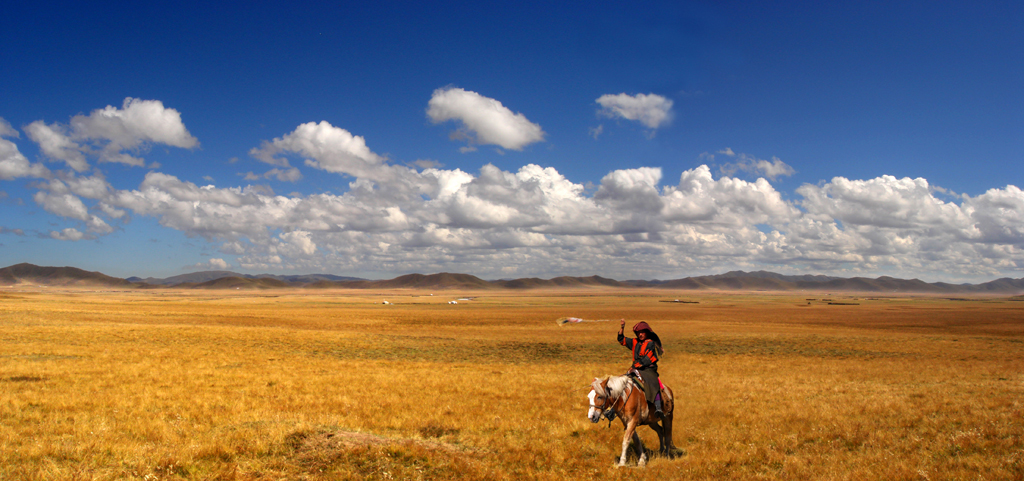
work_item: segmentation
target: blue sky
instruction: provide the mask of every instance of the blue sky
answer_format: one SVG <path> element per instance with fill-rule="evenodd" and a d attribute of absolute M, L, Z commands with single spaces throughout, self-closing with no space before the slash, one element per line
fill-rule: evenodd
<path fill-rule="evenodd" d="M 22 2 L 6 6 L 0 29 L 0 264 L 72 265 L 117 276 L 170 276 L 193 270 L 224 269 L 253 273 L 321 273 L 385 279 L 410 272 L 462 272 L 493 278 L 597 274 L 618 279 L 667 279 L 739 269 L 874 277 L 880 275 L 958 282 L 1024 276 L 1024 92 L 1024 7 L 1020 3 L 880 2 L 851 4 L 719 2 L 559 5 L 519 2 L 496 6 L 467 3 L 300 6 L 270 2 L 211 5 L 204 3 L 102 4 Z"/>

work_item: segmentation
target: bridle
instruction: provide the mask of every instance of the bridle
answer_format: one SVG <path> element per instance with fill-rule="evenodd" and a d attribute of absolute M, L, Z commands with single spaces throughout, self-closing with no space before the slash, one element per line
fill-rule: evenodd
<path fill-rule="evenodd" d="M 600 410 L 601 413 L 597 419 L 606 418 L 609 422 L 609 428 L 612 421 L 616 417 L 616 412 L 614 408 L 615 404 L 619 399 L 618 397 L 602 396 L 594 389 L 594 401 L 593 408 Z M 603 401 L 600 407 L 597 405 L 596 401 L 599 396 Z"/>

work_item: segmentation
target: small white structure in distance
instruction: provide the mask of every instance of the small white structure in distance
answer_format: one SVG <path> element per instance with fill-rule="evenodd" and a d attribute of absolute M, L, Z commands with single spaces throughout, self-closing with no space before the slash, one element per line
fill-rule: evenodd
<path fill-rule="evenodd" d="M 450 301 L 449 300 L 448 304 L 458 304 L 458 302 L 454 300 Z"/>
<path fill-rule="evenodd" d="M 385 300 L 383 300 L 382 303 L 383 305 L 387 305 L 392 304 L 389 301 Z"/>

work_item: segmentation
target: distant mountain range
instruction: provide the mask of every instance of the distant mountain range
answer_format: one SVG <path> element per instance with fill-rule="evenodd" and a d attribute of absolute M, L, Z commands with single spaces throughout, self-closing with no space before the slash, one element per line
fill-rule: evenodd
<path fill-rule="evenodd" d="M 22 283 L 59 286 L 80 285 L 100 285 L 116 287 L 132 287 L 136 285 L 127 280 L 108 276 L 98 272 L 90 272 L 72 267 L 44 267 L 23 263 L 0 269 L 0 285 L 12 285 Z"/>
<path fill-rule="evenodd" d="M 163 279 L 133 277 L 122 279 L 70 267 L 43 267 L 23 263 L 0 269 L 0 285 L 31 284 L 53 286 L 101 286 L 127 288 L 262 289 L 281 288 L 323 289 L 328 288 L 375 289 L 398 289 L 402 288 L 482 290 L 495 289 L 584 288 L 591 287 L 654 288 L 684 290 L 780 291 L 877 292 L 955 294 L 1024 294 L 1024 279 L 1003 278 L 979 284 L 927 283 L 917 279 L 899 279 L 885 276 L 873 279 L 860 277 L 846 278 L 817 275 L 785 275 L 763 271 L 752 272 L 734 271 L 717 275 L 690 277 L 672 280 L 635 280 L 619 281 L 598 276 L 584 277 L 558 277 L 550 279 L 528 278 L 487 281 L 468 274 L 441 273 L 428 275 L 410 274 L 387 280 L 372 280 L 323 274 L 285 276 L 264 274 L 254 276 L 227 271 L 206 271 L 180 275 Z"/>
<path fill-rule="evenodd" d="M 161 279 L 151 277 L 143 279 L 138 277 L 130 277 L 125 280 L 132 282 L 143 282 L 148 284 L 170 286 L 187 283 L 199 284 L 227 277 L 234 277 L 253 280 L 258 279 L 269 279 L 281 281 L 287 284 L 306 284 L 321 281 L 346 281 L 365 280 L 360 278 L 338 276 L 325 274 L 292 275 L 288 276 L 265 274 L 255 275 L 242 274 L 229 271 L 201 271 Z"/>

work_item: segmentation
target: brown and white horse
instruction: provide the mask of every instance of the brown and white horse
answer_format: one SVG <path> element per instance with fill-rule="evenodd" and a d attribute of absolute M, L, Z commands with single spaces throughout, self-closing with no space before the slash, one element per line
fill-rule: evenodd
<path fill-rule="evenodd" d="M 616 416 L 620 417 L 625 429 L 622 442 L 622 450 L 618 465 L 625 467 L 630 439 L 634 441 L 639 466 L 644 466 L 648 460 L 642 442 L 636 432 L 638 425 L 648 425 L 658 434 L 660 454 L 672 456 L 674 448 L 672 441 L 672 425 L 674 405 L 673 393 L 667 385 L 661 391 L 664 413 L 659 426 L 659 418 L 649 410 L 644 392 L 626 376 L 607 376 L 603 379 L 595 378 L 592 384 L 592 389 L 588 396 L 590 403 L 588 417 L 592 423 L 597 423 L 603 416 L 611 420 Z"/>

